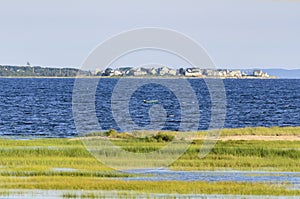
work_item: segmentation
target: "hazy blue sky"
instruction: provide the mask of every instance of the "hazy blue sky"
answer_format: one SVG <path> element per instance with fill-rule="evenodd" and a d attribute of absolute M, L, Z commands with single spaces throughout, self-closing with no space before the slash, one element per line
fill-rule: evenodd
<path fill-rule="evenodd" d="M 125 30 L 141 27 L 164 27 L 177 30 L 193 38 L 204 46 L 219 67 L 224 68 L 250 68 L 254 67 L 267 68 L 273 67 L 288 68 L 300 68 L 300 1 L 270 0 L 208 0 L 204 1 L 194 0 L 152 0 L 144 1 L 138 0 L 76 1 L 46 0 L 42 1 L 38 0 L 0 0 L 0 46 L 0 64 L 24 65 L 28 60 L 32 65 L 55 66 L 79 66 L 94 47 L 111 36 Z M 132 62 L 127 64 L 136 64 Z"/>

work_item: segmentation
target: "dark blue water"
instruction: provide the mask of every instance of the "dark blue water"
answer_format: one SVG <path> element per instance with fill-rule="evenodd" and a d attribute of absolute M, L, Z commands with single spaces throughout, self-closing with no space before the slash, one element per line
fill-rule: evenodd
<path fill-rule="evenodd" d="M 75 79 L 41 79 L 35 78 L 31 79 L 3 78 L 0 81 L 0 135 L 19 136 L 68 137 L 77 135 L 72 112 L 72 95 Z M 224 81 L 226 96 L 226 115 L 224 127 L 229 128 L 245 127 L 250 126 L 300 126 L 300 80 L 268 79 L 226 79 Z M 138 126 L 147 126 L 150 122 L 151 118 L 148 111 L 156 104 L 161 105 L 165 110 L 166 117 L 161 129 L 178 130 L 181 120 L 180 106 L 179 101 L 171 90 L 163 86 L 156 84 L 149 84 L 138 88 L 133 94 L 128 103 L 131 118 Z M 111 94 L 119 79 L 101 79 L 96 94 L 96 114 L 102 129 L 107 129 L 111 128 L 122 130 L 114 119 L 111 109 Z M 202 79 L 193 79 L 188 80 L 195 92 L 199 103 L 199 110 L 191 110 L 200 112 L 200 121 L 198 125 L 198 129 L 207 129 L 210 123 L 211 109 L 211 104 L 209 92 L 205 83 Z M 157 100 L 156 103 L 144 103 L 143 100 Z"/>

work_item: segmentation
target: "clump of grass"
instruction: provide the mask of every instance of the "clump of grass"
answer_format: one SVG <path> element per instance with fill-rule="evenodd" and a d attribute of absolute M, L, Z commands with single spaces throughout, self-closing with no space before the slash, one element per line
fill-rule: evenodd
<path fill-rule="evenodd" d="M 79 195 L 75 193 L 66 193 L 62 194 L 62 197 L 65 198 L 80 198 L 80 195 Z"/>
<path fill-rule="evenodd" d="M 10 192 L 5 190 L 1 190 L 0 192 L 0 196 L 6 196 L 6 197 L 10 195 Z"/>
<path fill-rule="evenodd" d="M 84 193 L 79 195 L 78 195 L 75 197 L 82 198 L 86 198 L 90 199 L 101 198 L 101 199 L 108 198 L 103 194 L 89 193 Z"/>
<path fill-rule="evenodd" d="M 94 132 L 86 134 L 85 133 L 85 137 L 92 137 L 97 136 L 102 137 L 115 138 L 124 139 L 128 139 L 132 137 L 133 137 L 133 135 L 125 132 L 120 132 L 120 133 L 118 132 L 114 129 L 109 129 L 108 131 L 100 132 Z"/>
<path fill-rule="evenodd" d="M 152 136 L 152 138 L 158 142 L 171 142 L 175 137 L 174 135 L 166 133 L 160 132 L 157 134 Z"/>
<path fill-rule="evenodd" d="M 108 137 L 113 137 L 113 138 L 117 137 L 119 133 L 115 130 L 113 129 L 111 129 L 104 133 L 104 135 Z"/>
<path fill-rule="evenodd" d="M 155 141 L 160 142 L 171 142 L 175 137 L 174 133 L 168 132 L 161 132 L 155 133 L 149 136 L 139 136 L 139 133 L 130 134 L 125 132 L 121 133 L 120 133 L 113 129 L 111 129 L 101 134 L 103 135 L 110 138 L 129 139 L 131 139 L 137 141 L 142 141 L 151 142 Z"/>

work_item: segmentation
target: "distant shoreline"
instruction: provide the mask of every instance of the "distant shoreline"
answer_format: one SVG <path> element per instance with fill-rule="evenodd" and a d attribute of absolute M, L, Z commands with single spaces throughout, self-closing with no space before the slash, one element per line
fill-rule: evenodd
<path fill-rule="evenodd" d="M 138 68 L 132 67 L 126 67 L 114 69 L 107 68 L 106 70 L 95 69 L 94 71 L 86 71 L 79 68 L 65 67 L 54 67 L 34 66 L 0 65 L 0 78 L 38 78 L 36 77 L 45 78 L 76 78 L 78 74 L 85 76 L 97 76 L 94 78 L 99 78 L 99 76 L 122 77 L 126 76 L 133 77 L 138 77 L 142 75 L 143 77 L 154 76 L 163 76 L 169 78 L 168 76 L 183 77 L 185 76 L 189 78 L 191 77 L 204 78 L 230 78 L 228 79 L 237 78 L 249 78 L 261 79 L 260 75 L 267 79 L 271 78 L 286 79 L 300 79 L 300 69 L 293 69 L 271 68 L 257 68 L 233 69 L 227 68 L 229 69 L 219 68 L 213 69 L 197 68 L 190 66 L 193 68 L 186 68 L 174 69 L 166 67 L 156 68 L 152 68 L 142 67 Z"/>
<path fill-rule="evenodd" d="M 74 78 L 83 76 L 85 78 L 89 78 L 114 77 L 145 78 L 143 77 L 150 78 L 218 78 L 223 79 L 230 78 L 256 78 L 263 79 L 276 78 L 276 75 L 269 75 L 261 69 L 254 69 L 250 71 L 240 70 L 235 70 L 211 68 L 207 68 L 195 67 L 195 66 L 176 69 L 165 66 L 161 67 L 121 67 L 113 69 L 111 68 L 107 68 L 104 70 L 97 68 L 92 70 L 73 68 L 50 68 L 38 66 L 18 66 L 0 65 L 0 77 L 7 77 L 34 78 L 38 77 L 45 78 L 64 78 L 68 77 Z"/>
<path fill-rule="evenodd" d="M 103 79 L 119 79 L 123 78 L 130 79 L 283 79 L 285 78 L 271 77 L 254 77 L 250 76 L 244 77 L 195 77 L 175 76 L 69 76 L 65 77 L 53 76 L 0 76 L 0 78 L 5 79 L 28 79 L 32 78 L 39 79 L 69 79 L 84 78 Z"/>

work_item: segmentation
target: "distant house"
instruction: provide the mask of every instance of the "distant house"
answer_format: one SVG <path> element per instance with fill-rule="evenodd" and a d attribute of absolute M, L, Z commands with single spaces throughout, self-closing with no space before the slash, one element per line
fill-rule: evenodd
<path fill-rule="evenodd" d="M 269 77 L 269 75 L 261 70 L 254 70 L 253 72 L 253 76 L 258 77 Z"/>
<path fill-rule="evenodd" d="M 165 66 L 161 68 L 158 70 L 159 75 L 164 76 L 175 76 L 177 73 L 177 71 L 169 68 Z"/>
<path fill-rule="evenodd" d="M 190 77 L 201 77 L 203 74 L 201 69 L 199 68 L 187 68 L 185 71 L 185 76 Z"/>
<path fill-rule="evenodd" d="M 96 70 L 91 74 L 99 76 L 110 76 L 114 77 L 127 76 L 167 76 L 165 77 L 172 76 L 181 76 L 190 77 L 207 78 L 205 77 L 212 78 L 251 78 L 255 77 L 260 78 L 269 78 L 270 76 L 266 73 L 261 70 L 253 70 L 249 71 L 241 70 L 217 69 L 205 69 L 198 67 L 185 68 L 173 69 L 166 66 L 161 67 L 138 67 L 134 68 L 130 67 L 124 67 L 113 69 L 108 67 L 105 71 L 100 70 Z"/>
<path fill-rule="evenodd" d="M 230 71 L 229 74 L 230 77 L 242 77 L 242 74 L 240 70 L 232 70 L 234 71 Z"/>

